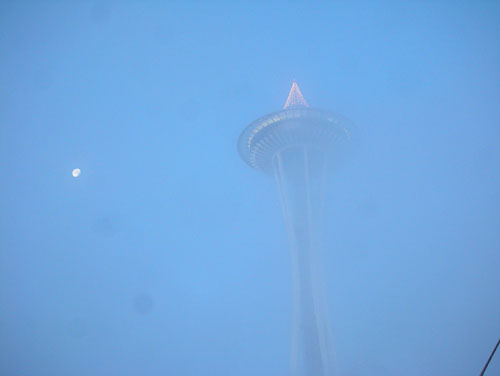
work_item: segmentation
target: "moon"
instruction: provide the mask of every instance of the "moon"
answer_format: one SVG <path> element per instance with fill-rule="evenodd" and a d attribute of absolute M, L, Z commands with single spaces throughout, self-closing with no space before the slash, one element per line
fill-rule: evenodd
<path fill-rule="evenodd" d="M 75 168 L 77 169 L 73 169 L 72 171 L 72 175 L 75 179 L 76 178 L 80 175 L 81 171 L 79 168 Z"/>

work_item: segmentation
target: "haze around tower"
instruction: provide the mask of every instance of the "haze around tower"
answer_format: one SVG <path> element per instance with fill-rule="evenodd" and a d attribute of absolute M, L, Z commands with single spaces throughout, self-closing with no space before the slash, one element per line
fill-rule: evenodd
<path fill-rule="evenodd" d="M 326 177 L 322 263 L 334 343 L 334 375 L 369 376 L 478 375 L 500 334 L 499 216 L 500 62 L 500 3 L 492 1 L 386 2 L 128 2 L 99 0 L 87 2 L 0 2 L 0 375 L 86 376 L 91 375 L 289 375 L 293 329 L 293 278 L 288 235 L 274 176 L 244 165 L 234 146 L 243 128 L 267 113 L 282 111 L 294 77 L 310 107 L 287 107 L 290 111 L 320 109 L 342 114 L 357 126 L 352 150 Z M 499 358 L 493 358 L 485 376 L 500 374 Z M 74 168 L 81 169 L 80 177 L 71 176 Z"/>

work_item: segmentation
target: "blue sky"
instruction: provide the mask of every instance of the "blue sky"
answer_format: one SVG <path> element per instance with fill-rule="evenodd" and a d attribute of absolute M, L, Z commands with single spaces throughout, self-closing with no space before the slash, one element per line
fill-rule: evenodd
<path fill-rule="evenodd" d="M 492 1 L 350 2 L 154 2 L 3 2 L 0 8 L 0 250 L 0 373 L 7 375 L 288 375 L 291 331 L 291 272 L 287 240 L 274 181 L 247 167 L 236 154 L 236 140 L 243 128 L 257 117 L 282 107 L 294 78 L 310 105 L 343 114 L 355 124 L 353 147 L 330 176 L 326 208 L 324 268 L 334 336 L 336 375 L 478 375 L 500 333 L 500 230 L 500 47 L 500 3 Z M 500 373 L 498 354 L 486 375 Z M 83 172 L 76 180 L 70 174 L 75 167 Z"/>

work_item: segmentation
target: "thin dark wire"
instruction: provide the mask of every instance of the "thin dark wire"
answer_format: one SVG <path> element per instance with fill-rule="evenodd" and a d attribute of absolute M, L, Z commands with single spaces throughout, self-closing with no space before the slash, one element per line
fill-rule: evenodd
<path fill-rule="evenodd" d="M 483 376 L 491 360 L 500 344 L 500 338 L 499 340 L 494 348 L 487 361 L 481 373 L 480 372 L 480 376 Z"/>

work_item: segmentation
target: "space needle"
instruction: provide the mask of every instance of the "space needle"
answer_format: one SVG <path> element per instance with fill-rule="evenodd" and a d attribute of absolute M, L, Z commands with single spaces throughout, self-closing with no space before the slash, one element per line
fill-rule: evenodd
<path fill-rule="evenodd" d="M 296 82 L 294 81 L 283 109 L 260 117 L 245 128 L 238 140 L 238 150 L 242 159 L 252 167 L 274 176 L 278 188 L 291 249 L 293 290 L 294 298 L 292 350 L 292 372 L 294 376 L 325 376 L 332 374 L 332 352 L 325 290 L 322 281 L 321 263 L 319 259 L 321 248 L 322 212 L 325 180 L 328 162 L 333 161 L 349 138 L 346 119 L 329 112 L 309 107 Z"/>

